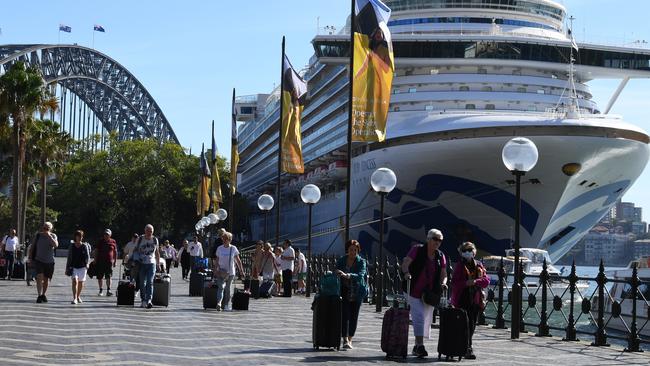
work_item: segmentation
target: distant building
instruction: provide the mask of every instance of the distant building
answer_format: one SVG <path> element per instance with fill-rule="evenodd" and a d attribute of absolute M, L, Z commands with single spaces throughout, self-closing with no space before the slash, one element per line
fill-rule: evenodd
<path fill-rule="evenodd" d="M 621 220 L 634 221 L 635 211 L 635 207 L 634 203 L 630 202 L 621 202 L 617 204 L 616 220 Z"/>
<path fill-rule="evenodd" d="M 605 232 L 602 227 L 598 227 L 591 231 L 584 237 L 585 253 L 585 265 L 598 265 L 602 257 L 607 266 L 610 262 L 615 264 L 625 262 L 626 258 L 625 253 L 626 245 L 629 239 L 629 236 L 625 234 L 620 234 Z"/>
<path fill-rule="evenodd" d="M 634 210 L 633 221 L 637 222 L 641 222 L 643 221 L 642 212 L 642 207 L 635 207 Z"/>
<path fill-rule="evenodd" d="M 631 223 L 631 232 L 638 237 L 643 236 L 647 233 L 647 224 L 644 222 L 638 222 L 636 221 Z"/>
<path fill-rule="evenodd" d="M 644 256 L 650 256 L 650 241 L 649 239 L 646 239 L 642 240 L 638 240 L 634 241 L 632 246 L 633 256 L 634 259 Z"/>

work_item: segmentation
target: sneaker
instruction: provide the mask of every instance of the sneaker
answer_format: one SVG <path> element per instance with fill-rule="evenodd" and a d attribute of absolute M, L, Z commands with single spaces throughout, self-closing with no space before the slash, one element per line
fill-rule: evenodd
<path fill-rule="evenodd" d="M 146 305 L 146 307 L 147 309 L 151 309 L 153 306 L 151 302 L 148 302 Z"/>
<path fill-rule="evenodd" d="M 100 289 L 98 295 L 99 296 L 104 296 L 103 291 L 103 289 Z"/>
<path fill-rule="evenodd" d="M 220 305 L 217 305 L 215 309 L 217 310 L 215 311 L 222 311 L 222 309 Z"/>
<path fill-rule="evenodd" d="M 78 303 L 76 299 L 73 299 L 71 302 L 71 304 L 76 305 Z"/>
<path fill-rule="evenodd" d="M 76 299 L 78 304 L 80 304 L 84 302 L 79 298 Z"/>
<path fill-rule="evenodd" d="M 419 358 L 424 358 L 428 356 L 428 354 L 424 346 L 425 345 L 418 345 L 417 348 L 417 352 L 416 356 Z"/>
<path fill-rule="evenodd" d="M 342 349 L 351 349 L 351 348 L 350 344 L 346 341 L 344 341 L 343 344 Z"/>
<path fill-rule="evenodd" d="M 43 294 L 42 297 L 42 301 L 43 303 L 47 303 L 48 301 L 46 295 Z"/>
<path fill-rule="evenodd" d="M 109 297 L 113 295 L 113 294 L 110 290 L 109 288 L 106 293 L 106 296 Z"/>
<path fill-rule="evenodd" d="M 42 299 L 42 295 L 39 295 L 37 298 L 36 302 L 38 303 L 42 303 L 43 302 Z"/>
<path fill-rule="evenodd" d="M 476 359 L 476 355 L 473 353 L 473 349 L 472 348 L 468 348 L 468 350 L 465 356 L 464 355 L 465 359 L 472 360 Z"/>
<path fill-rule="evenodd" d="M 412 350 L 412 354 L 413 356 L 417 356 L 418 354 L 418 345 L 414 345 Z"/>
<path fill-rule="evenodd" d="M 347 344 L 349 349 L 353 349 L 354 347 L 352 346 L 352 342 L 350 341 L 349 340 Z"/>

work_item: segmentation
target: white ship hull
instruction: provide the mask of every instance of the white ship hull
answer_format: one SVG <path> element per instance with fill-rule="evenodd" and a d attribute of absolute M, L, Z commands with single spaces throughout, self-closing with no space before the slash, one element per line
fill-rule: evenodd
<path fill-rule="evenodd" d="M 479 121 L 481 128 L 473 127 L 473 119 L 466 116 L 451 116 L 406 128 L 401 127 L 417 116 L 393 119 L 386 147 L 372 150 L 354 158 L 352 168 L 352 222 L 351 237 L 358 239 L 367 254 L 372 255 L 378 249 L 379 223 L 372 220 L 379 218 L 379 198 L 370 188 L 369 177 L 377 167 L 390 167 L 399 178 L 396 189 L 387 196 L 385 210 L 386 216 L 384 246 L 388 253 L 403 257 L 414 242 L 423 242 L 428 228 L 440 228 L 445 235 L 442 250 L 455 256 L 457 245 L 467 240 L 475 242 L 483 254 L 502 255 L 511 245 L 514 234 L 515 186 L 510 181 L 514 179 L 501 162 L 501 154 L 504 144 L 514 136 L 526 136 L 534 141 L 541 153 L 536 167 L 522 178 L 522 209 L 521 246 L 547 249 L 553 261 L 558 260 L 622 197 L 641 173 L 648 161 L 649 151 L 645 133 L 619 120 L 613 122 L 608 119 L 563 121 L 555 120 L 520 120 L 492 115 L 474 118 L 489 118 L 492 122 Z M 342 253 L 344 235 L 338 228 L 344 223 L 345 205 L 345 190 L 324 197 L 314 208 L 314 238 L 312 243 L 314 252 Z M 282 206 L 281 236 L 296 239 L 299 246 L 306 246 L 306 206 L 296 201 Z M 568 176 L 561 170 L 566 163 L 579 163 L 583 167 L 576 175 Z M 263 218 L 258 216 L 252 220 L 253 237 L 261 237 L 263 230 Z M 274 237 L 275 217 L 269 215 L 269 239 Z M 615 137 L 630 134 L 639 139 Z M 419 134 L 409 128 L 416 128 Z"/>

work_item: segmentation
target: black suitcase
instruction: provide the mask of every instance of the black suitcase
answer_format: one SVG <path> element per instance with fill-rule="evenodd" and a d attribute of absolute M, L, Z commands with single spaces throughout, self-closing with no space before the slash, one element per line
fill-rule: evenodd
<path fill-rule="evenodd" d="M 257 279 L 245 279 L 244 282 L 244 289 L 249 290 L 251 298 L 258 299 L 260 296 L 260 281 Z"/>
<path fill-rule="evenodd" d="M 440 324 L 437 350 L 438 354 L 439 361 L 442 355 L 446 355 L 446 361 L 454 357 L 459 357 L 459 361 L 466 355 L 469 347 L 469 323 L 467 314 L 465 310 L 458 308 L 447 307 L 439 309 Z"/>
<path fill-rule="evenodd" d="M 201 296 L 203 291 L 204 283 L 206 280 L 206 274 L 201 272 L 197 272 L 193 271 L 190 275 L 189 296 Z"/>
<path fill-rule="evenodd" d="M 239 290 L 236 289 L 234 294 L 232 298 L 232 309 L 234 310 L 238 310 L 247 311 L 249 306 L 249 302 L 251 294 L 247 292 Z"/>
<path fill-rule="evenodd" d="M 12 278 L 19 279 L 25 279 L 25 267 L 24 263 L 17 261 L 14 264 L 13 272 L 12 274 Z"/>
<path fill-rule="evenodd" d="M 260 285 L 259 292 L 259 297 L 266 298 L 271 298 L 273 293 L 275 289 L 275 282 L 271 280 L 267 281 L 265 281 Z"/>
<path fill-rule="evenodd" d="M 7 276 L 7 266 L 0 266 L 0 279 L 5 279 Z"/>
<path fill-rule="evenodd" d="M 333 348 L 340 349 L 341 333 L 341 299 L 339 295 L 324 296 L 316 295 L 312 306 L 313 314 L 313 326 L 312 330 L 313 346 L 316 350 L 320 347 Z"/>
<path fill-rule="evenodd" d="M 217 309 L 217 292 L 218 288 L 212 281 L 208 281 L 204 283 L 203 294 L 203 309 Z"/>
<path fill-rule="evenodd" d="M 166 275 L 158 275 L 154 278 L 153 289 L 152 304 L 158 306 L 163 306 L 167 307 L 169 306 L 171 290 L 171 276 L 164 274 Z"/>
<path fill-rule="evenodd" d="M 119 281 L 117 289 L 117 306 L 133 306 L 135 298 L 135 285 L 129 281 Z"/>

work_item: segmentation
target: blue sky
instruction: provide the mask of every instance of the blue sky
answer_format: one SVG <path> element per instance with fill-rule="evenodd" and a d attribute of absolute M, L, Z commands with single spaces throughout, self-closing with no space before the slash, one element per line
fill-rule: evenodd
<path fill-rule="evenodd" d="M 92 46 L 94 24 L 102 25 L 107 33 L 95 33 L 95 48 L 113 58 L 129 69 L 145 86 L 154 97 L 171 123 L 183 146 L 198 150 L 202 142 L 209 143 L 210 121 L 215 119 L 219 151 L 229 152 L 229 119 L 232 88 L 236 86 L 238 95 L 269 92 L 279 81 L 280 52 L 281 36 L 287 36 L 287 53 L 296 68 L 306 64 L 313 51 L 310 42 L 317 30 L 317 26 L 333 25 L 340 29 L 350 9 L 348 0 L 271 0 L 231 1 L 112 0 L 108 1 L 84 0 L 34 0 L 21 2 L 15 1 L 4 4 L 0 17 L 0 44 L 23 43 L 56 43 L 58 39 L 58 25 L 62 23 L 72 27 L 72 34 L 61 33 L 61 42 Z M 636 40 L 650 40 L 647 15 L 650 11 L 650 0 L 565 0 L 561 2 L 576 19 L 574 25 L 576 37 L 580 43 L 584 40 L 619 45 L 628 44 Z M 631 80 L 612 112 L 623 115 L 625 119 L 650 131 L 650 119 L 645 111 L 650 95 L 650 80 Z M 650 170 L 648 169 L 624 198 L 650 209 Z M 590 84 L 595 99 L 603 109 L 619 81 L 597 81 Z"/>

